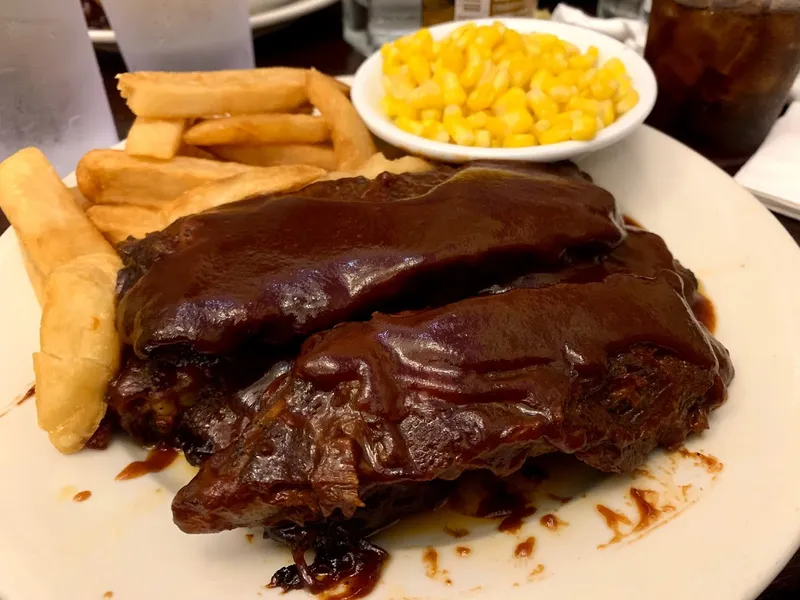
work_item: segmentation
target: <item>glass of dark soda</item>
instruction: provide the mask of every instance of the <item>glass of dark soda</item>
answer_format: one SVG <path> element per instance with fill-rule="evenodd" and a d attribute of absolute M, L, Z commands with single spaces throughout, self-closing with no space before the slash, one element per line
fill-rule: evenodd
<path fill-rule="evenodd" d="M 655 72 L 659 88 L 656 104 L 647 122 L 696 150 L 729 172 L 735 171 L 757 150 L 781 112 L 800 67 L 800 0 L 653 0 L 645 57 Z"/>

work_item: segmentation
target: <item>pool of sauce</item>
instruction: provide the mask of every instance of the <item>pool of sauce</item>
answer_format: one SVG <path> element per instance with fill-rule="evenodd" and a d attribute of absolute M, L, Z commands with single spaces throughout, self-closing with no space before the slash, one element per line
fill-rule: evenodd
<path fill-rule="evenodd" d="M 92 492 L 88 490 L 84 490 L 75 494 L 73 497 L 73 501 L 80 503 L 86 501 L 92 496 Z"/>
<path fill-rule="evenodd" d="M 532 556 L 536 541 L 534 537 L 528 537 L 526 540 L 518 544 L 515 549 L 514 553 L 515 557 L 520 558 L 527 558 Z"/>
<path fill-rule="evenodd" d="M 709 474 L 716 474 L 722 471 L 724 467 L 723 463 L 713 456 L 699 452 L 691 451 L 685 448 L 680 448 L 679 453 L 682 457 L 694 459 L 697 464 L 705 468 Z"/>
<path fill-rule="evenodd" d="M 710 299 L 698 291 L 692 303 L 692 311 L 699 322 L 704 325 L 709 332 L 713 334 L 716 327 L 716 315 L 714 306 Z"/>
<path fill-rule="evenodd" d="M 568 523 L 562 520 L 555 514 L 550 513 L 545 515 L 540 518 L 540 525 L 544 527 L 553 531 L 556 531 L 563 527 L 568 525 Z"/>
<path fill-rule="evenodd" d="M 178 455 L 178 451 L 170 448 L 157 447 L 149 450 L 145 460 L 132 462 L 116 475 L 115 480 L 121 481 L 134 479 L 150 473 L 154 473 L 162 471 L 168 467 L 174 462 Z"/>
<path fill-rule="evenodd" d="M 456 554 L 460 557 L 466 557 L 470 555 L 472 550 L 468 547 L 464 546 L 457 546 L 456 549 Z"/>
<path fill-rule="evenodd" d="M 638 532 L 644 530 L 659 518 L 661 511 L 646 498 L 650 490 L 643 490 L 631 487 L 629 491 L 631 497 L 639 513 L 639 521 L 633 531 Z"/>
<path fill-rule="evenodd" d="M 621 530 L 621 525 L 625 525 L 629 526 L 632 524 L 629 518 L 624 514 L 601 504 L 597 504 L 596 509 L 604 519 L 607 526 L 611 529 L 614 534 L 613 538 L 608 542 L 599 546 L 599 548 L 603 548 L 609 545 L 619 542 L 625 536 Z"/>

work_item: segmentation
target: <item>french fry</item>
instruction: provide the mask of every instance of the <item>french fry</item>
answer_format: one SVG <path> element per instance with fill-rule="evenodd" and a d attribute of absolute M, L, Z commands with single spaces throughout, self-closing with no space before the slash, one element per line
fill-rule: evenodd
<path fill-rule="evenodd" d="M 177 156 L 171 160 L 167 161 L 131 156 L 121 150 L 93 150 L 84 155 L 77 165 L 76 174 L 79 189 L 91 202 L 103 204 L 135 204 L 141 206 L 157 206 L 166 200 L 171 200 L 187 190 L 210 181 L 226 178 L 251 170 L 253 167 L 235 163 L 226 163 L 198 158 Z"/>
<path fill-rule="evenodd" d="M 201 158 L 209 160 L 216 160 L 215 156 L 206 150 L 182 142 L 178 150 L 177 155 L 197 158 Z"/>
<path fill-rule="evenodd" d="M 33 355 L 37 389 L 36 404 L 39 423 L 59 452 L 70 453 L 79 450 L 96 430 L 106 410 L 105 393 L 108 384 L 118 370 L 121 344 L 115 329 L 116 277 L 122 262 L 114 250 L 88 220 L 43 154 L 37 149 L 27 148 L 6 159 L 0 166 L 0 206 L 8 217 L 30 261 L 30 269 L 44 280 L 42 320 L 40 326 L 40 352 Z"/>
<path fill-rule="evenodd" d="M 163 211 L 155 208 L 132 205 L 95 205 L 88 208 L 86 213 L 90 220 L 105 236 L 111 242 L 115 244 L 125 240 L 129 237 L 142 238 L 148 233 L 161 230 L 166 224 Z"/>
<path fill-rule="evenodd" d="M 204 185 L 188 191 L 164 208 L 165 220 L 168 224 L 181 217 L 258 195 L 288 192 L 299 189 L 325 175 L 325 171 L 321 168 L 307 165 L 288 165 L 279 167 L 269 167 Z"/>
<path fill-rule="evenodd" d="M 51 442 L 61 453 L 72 453 L 81 449 L 96 430 L 106 411 L 105 394 L 108 385 L 119 369 L 121 346 L 115 327 L 116 296 L 115 292 L 117 272 L 122 265 L 118 256 L 114 252 L 108 253 L 83 255 L 56 269 L 47 279 L 40 331 L 40 351 L 33 356 L 36 385 L 36 404 L 38 421 L 41 428 L 47 431 Z"/>
<path fill-rule="evenodd" d="M 224 160 L 247 165 L 264 167 L 268 166 L 297 164 L 314 165 L 330 171 L 337 167 L 336 157 L 333 149 L 326 146 L 290 144 L 289 145 L 229 146 L 211 146 L 206 148 L 214 154 Z"/>
<path fill-rule="evenodd" d="M 173 158 L 177 154 L 186 125 L 186 119 L 156 119 L 145 117 L 137 117 L 130 129 L 126 143 L 125 151 L 131 155 L 149 157 L 166 160 Z"/>
<path fill-rule="evenodd" d="M 163 229 L 178 218 L 258 195 L 294 191 L 318 179 L 326 173 L 322 168 L 305 165 L 288 165 L 279 167 L 268 167 L 206 184 L 190 190 L 172 201 L 164 202 L 159 209 L 130 205 L 94 205 L 87 210 L 87 215 L 95 226 L 114 244 L 130 237 L 142 238 L 149 233 Z"/>
<path fill-rule="evenodd" d="M 330 130 L 324 118 L 307 115 L 280 113 L 271 114 L 242 115 L 206 120 L 196 124 L 186 131 L 183 137 L 185 143 L 196 146 L 239 145 L 318 143 L 330 140 Z"/>
<path fill-rule="evenodd" d="M 330 78 L 313 69 L 307 74 L 308 98 L 319 110 L 330 126 L 338 170 L 343 171 L 355 170 L 377 152 L 370 133 L 350 102 L 344 94 Z"/>
<path fill-rule="evenodd" d="M 20 251 L 25 269 L 34 292 L 40 307 L 42 307 L 44 303 L 44 288 L 45 282 L 42 274 L 33 264 L 27 252 L 20 242 Z"/>
<path fill-rule="evenodd" d="M 134 115 L 156 118 L 196 118 L 229 114 L 247 114 L 271 112 L 288 112 L 307 103 L 306 82 L 306 70 L 279 67 L 263 69 L 201 72 L 145 72 L 125 73 L 118 76 L 118 88 Z"/>
<path fill-rule="evenodd" d="M 382 173 L 387 172 L 395 174 L 424 172 L 432 169 L 433 165 L 426 161 L 417 157 L 407 156 L 393 160 L 386 159 L 382 153 L 377 153 L 371 157 L 359 168 L 350 172 L 331 172 L 320 179 L 325 180 L 332 180 L 350 177 L 365 177 L 372 180 Z"/>
<path fill-rule="evenodd" d="M 114 251 L 109 244 L 88 220 L 43 154 L 36 148 L 26 148 L 13 155 L 0 164 L 0 206 L 14 228 L 23 246 L 37 270 L 46 278 L 58 267 L 82 255 Z"/>

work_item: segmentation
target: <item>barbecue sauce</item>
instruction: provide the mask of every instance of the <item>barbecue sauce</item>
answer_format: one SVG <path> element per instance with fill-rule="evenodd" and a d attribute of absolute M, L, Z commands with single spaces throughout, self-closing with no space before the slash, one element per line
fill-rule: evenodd
<path fill-rule="evenodd" d="M 35 395 L 35 385 L 32 385 L 30 389 L 23 395 L 21 399 L 16 402 L 17 405 L 21 405 L 29 399 Z"/>
<path fill-rule="evenodd" d="M 514 553 L 515 557 L 520 558 L 528 558 L 532 556 L 535 544 L 535 537 L 528 537 L 526 540 L 518 544 L 515 549 Z"/>
<path fill-rule="evenodd" d="M 75 494 L 72 500 L 78 503 L 81 503 L 87 500 L 92 496 L 92 492 L 88 490 L 84 490 Z"/>
<path fill-rule="evenodd" d="M 114 479 L 121 481 L 137 478 L 150 473 L 154 473 L 162 471 L 171 465 L 178 456 L 178 451 L 171 448 L 156 447 L 150 450 L 144 460 L 132 462 L 119 473 Z"/>

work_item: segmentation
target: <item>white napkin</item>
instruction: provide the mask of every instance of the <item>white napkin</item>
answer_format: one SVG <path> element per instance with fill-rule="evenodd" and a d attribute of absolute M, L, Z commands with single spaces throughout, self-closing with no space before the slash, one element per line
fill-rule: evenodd
<path fill-rule="evenodd" d="M 796 219 L 800 219 L 800 176 L 797 171 L 800 166 L 800 101 L 794 101 L 785 114 L 776 122 L 764 143 L 735 176 L 736 181 L 756 195 L 764 205 L 774 211 Z"/>
<path fill-rule="evenodd" d="M 605 19 L 589 16 L 579 9 L 567 4 L 561 3 L 556 6 L 552 14 L 551 20 L 583 27 L 599 32 L 622 42 L 639 53 L 643 53 L 647 38 L 647 23 L 638 19 L 618 18 Z M 794 100 L 800 100 L 800 75 L 794 82 L 790 96 Z"/>
<path fill-rule="evenodd" d="M 641 54 L 643 52 L 647 36 L 647 24 L 641 20 L 624 18 L 614 18 L 606 19 L 589 16 L 579 9 L 566 4 L 562 3 L 557 5 L 553 11 L 551 20 L 588 28 L 618 40 L 624 43 Z"/>

